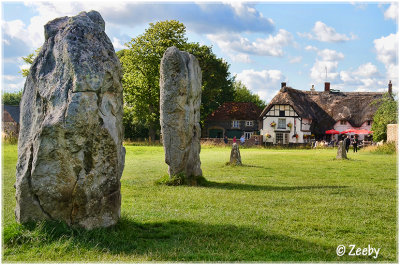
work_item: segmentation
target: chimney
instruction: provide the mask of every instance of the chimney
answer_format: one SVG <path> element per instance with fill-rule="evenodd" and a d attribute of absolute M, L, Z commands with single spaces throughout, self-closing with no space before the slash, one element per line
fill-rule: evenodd
<path fill-rule="evenodd" d="M 282 82 L 281 84 L 281 88 L 286 87 L 286 82 Z"/>
<path fill-rule="evenodd" d="M 392 85 L 391 80 L 389 80 L 388 87 L 388 91 L 389 95 L 392 95 Z"/>
<path fill-rule="evenodd" d="M 327 92 L 331 91 L 330 90 L 330 83 L 329 82 L 325 82 L 325 87 L 324 91 Z"/>

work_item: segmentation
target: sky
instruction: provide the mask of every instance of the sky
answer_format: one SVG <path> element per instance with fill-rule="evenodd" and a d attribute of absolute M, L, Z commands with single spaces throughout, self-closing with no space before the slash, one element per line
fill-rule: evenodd
<path fill-rule="evenodd" d="M 212 47 L 214 53 L 229 63 L 231 75 L 234 76 L 268 103 L 279 90 L 281 81 L 296 89 L 309 90 L 313 84 L 317 91 L 323 91 L 324 82 L 331 82 L 331 88 L 345 92 L 358 91 L 380 92 L 387 91 L 387 85 L 390 79 L 397 94 L 398 88 L 398 38 L 398 2 L 228 2 L 136 2 L 126 1 L 90 2 L 86 1 L 72 2 L 46 2 L 27 1 L 23 2 L 2 2 L 1 28 L 2 32 L 2 92 L 12 92 L 22 90 L 25 80 L 20 73 L 21 69 L 28 67 L 21 58 L 32 52 L 44 43 L 44 25 L 49 21 L 58 17 L 75 15 L 82 11 L 98 10 L 106 23 L 106 32 L 113 44 L 116 51 L 124 48 L 124 43 L 143 33 L 150 23 L 173 19 L 180 21 L 186 26 L 188 40 Z"/>

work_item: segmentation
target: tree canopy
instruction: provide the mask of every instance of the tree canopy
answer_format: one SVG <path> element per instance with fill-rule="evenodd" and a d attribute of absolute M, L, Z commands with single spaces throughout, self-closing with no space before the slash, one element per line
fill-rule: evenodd
<path fill-rule="evenodd" d="M 22 97 L 22 91 L 18 91 L 20 92 L 4 92 L 2 95 L 2 104 L 7 105 L 19 105 L 20 102 Z"/>
<path fill-rule="evenodd" d="M 34 51 L 34 52 L 29 54 L 28 56 L 24 57 L 22 57 L 23 61 L 29 65 L 31 65 L 36 57 L 37 57 L 41 49 L 41 46 Z M 21 69 L 20 73 L 21 73 L 23 77 L 27 77 L 29 74 L 29 68 L 27 69 Z"/>
<path fill-rule="evenodd" d="M 236 81 L 233 83 L 234 89 L 234 101 L 237 102 L 252 102 L 256 105 L 261 109 L 264 109 L 266 105 L 265 101 L 261 100 L 259 96 L 256 94 L 252 94 L 252 92 L 248 89 L 246 87 L 241 81 Z"/>
<path fill-rule="evenodd" d="M 373 103 L 376 104 L 380 104 L 380 105 L 373 118 L 372 131 L 374 132 L 373 136 L 373 140 L 377 142 L 382 140 L 386 141 L 387 137 L 387 124 L 397 123 L 398 115 L 398 101 L 396 100 L 390 95 L 387 92 L 383 97 L 383 98 Z"/>
<path fill-rule="evenodd" d="M 186 30 L 184 24 L 174 20 L 151 23 L 149 27 L 143 34 L 136 37 L 126 44 L 127 48 L 117 53 L 120 59 L 124 72 L 123 79 L 126 121 L 126 133 L 133 133 L 132 137 L 145 132 L 147 127 L 149 136 L 154 140 L 156 133 L 160 128 L 159 121 L 159 75 L 159 71 L 161 59 L 167 48 L 173 46 L 193 54 L 198 59 L 202 72 L 202 91 L 201 122 L 203 123 L 206 117 L 223 103 L 229 101 L 234 101 L 234 96 L 233 79 L 230 75 L 229 70 L 229 65 L 223 59 L 219 58 L 212 52 L 212 48 L 198 43 L 189 43 L 185 36 Z"/>

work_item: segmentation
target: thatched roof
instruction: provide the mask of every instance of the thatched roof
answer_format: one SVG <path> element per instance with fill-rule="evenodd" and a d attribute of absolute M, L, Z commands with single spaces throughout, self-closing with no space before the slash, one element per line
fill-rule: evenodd
<path fill-rule="evenodd" d="M 384 93 L 368 92 L 328 92 L 306 91 L 297 90 L 289 87 L 283 87 L 271 101 L 269 105 L 264 109 L 260 116 L 261 119 L 275 104 L 290 104 L 300 117 L 314 120 L 312 126 L 315 132 L 322 132 L 333 128 L 333 126 L 337 121 L 344 120 L 348 121 L 353 127 L 360 127 L 365 121 L 372 120 L 375 113 L 379 105 L 371 103 L 383 97 Z"/>
<path fill-rule="evenodd" d="M 248 102 L 228 102 L 224 103 L 208 116 L 206 120 L 211 121 L 218 121 L 239 120 L 257 120 L 261 111 L 261 109 L 257 107 L 254 103 Z"/>

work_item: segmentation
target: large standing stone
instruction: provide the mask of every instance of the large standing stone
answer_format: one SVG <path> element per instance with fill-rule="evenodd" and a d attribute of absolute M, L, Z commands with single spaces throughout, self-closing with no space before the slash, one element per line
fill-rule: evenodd
<path fill-rule="evenodd" d="M 241 157 L 239 147 L 237 143 L 233 143 L 230 156 L 230 164 L 235 165 L 242 165 Z"/>
<path fill-rule="evenodd" d="M 62 17 L 49 22 L 45 26 L 45 41 L 39 54 L 32 65 L 24 87 L 21 105 L 21 121 L 18 148 L 18 158 L 16 178 L 16 197 L 17 203 L 15 211 L 17 221 L 21 222 L 51 219 L 64 221 L 70 225 L 75 225 L 87 228 L 104 227 L 115 224 L 119 220 L 121 199 L 120 190 L 120 180 L 124 166 L 125 150 L 122 144 L 123 136 L 122 118 L 123 114 L 123 101 L 121 80 L 122 74 L 121 67 L 111 42 L 104 32 L 105 24 L 100 14 L 95 11 L 83 12 L 73 17 Z"/>
<path fill-rule="evenodd" d="M 191 183 L 191 177 L 202 176 L 201 164 L 199 155 L 200 151 L 200 123 L 201 85 L 201 70 L 197 59 L 192 55 L 186 52 L 181 52 L 175 47 L 171 47 L 166 50 L 161 61 L 160 72 L 160 118 L 161 130 L 165 154 L 165 161 L 169 166 L 169 174 L 171 177 L 182 172 Z"/>
<path fill-rule="evenodd" d="M 338 143 L 338 149 L 336 159 L 348 159 L 347 156 L 346 149 L 346 145 L 345 140 L 344 142 L 343 140 Z"/>

